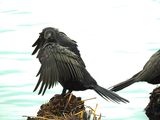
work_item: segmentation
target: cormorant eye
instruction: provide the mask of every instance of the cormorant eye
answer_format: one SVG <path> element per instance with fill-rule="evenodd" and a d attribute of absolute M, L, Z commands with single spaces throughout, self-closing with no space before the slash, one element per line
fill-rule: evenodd
<path fill-rule="evenodd" d="M 47 39 L 48 39 L 52 37 L 53 37 L 53 32 L 50 31 L 46 31 L 44 34 L 44 38 Z"/>

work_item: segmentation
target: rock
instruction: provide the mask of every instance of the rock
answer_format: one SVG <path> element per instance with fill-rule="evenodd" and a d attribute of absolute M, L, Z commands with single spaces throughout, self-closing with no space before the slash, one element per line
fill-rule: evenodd
<path fill-rule="evenodd" d="M 160 120 L 160 87 L 155 88 L 152 92 L 150 97 L 150 101 L 145 109 L 145 112 L 147 116 L 149 119 L 150 120 Z"/>

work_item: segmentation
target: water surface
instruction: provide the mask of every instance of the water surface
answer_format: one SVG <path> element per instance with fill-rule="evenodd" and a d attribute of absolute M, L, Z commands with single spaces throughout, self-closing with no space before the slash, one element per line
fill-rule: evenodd
<path fill-rule="evenodd" d="M 77 41 L 83 58 L 87 66 L 87 68 L 100 85 L 107 88 L 119 82 L 127 79 L 140 70 L 151 55 L 159 49 L 160 43 L 160 35 L 159 37 L 160 25 L 159 17 L 160 7 L 160 0 L 142 0 L 138 1 L 130 0 L 130 2 L 123 0 L 120 2 L 117 0 L 115 2 L 107 0 L 105 1 L 78 1 L 76 2 L 72 0 L 67 1 L 59 0 L 61 1 L 43 0 L 39 1 L 33 0 L 0 0 L 0 14 L 1 18 L 0 27 L 0 88 L 0 120 L 23 120 L 27 119 L 21 116 L 28 115 L 35 116 L 41 104 L 45 103 L 55 94 L 60 94 L 62 89 L 60 85 L 56 86 L 54 89 L 48 90 L 44 97 L 32 92 L 38 79 L 35 77 L 40 66 L 36 56 L 30 56 L 33 50 L 32 45 L 38 37 L 39 33 L 45 27 L 51 26 L 56 27 L 63 31 Z M 144 110 L 149 101 L 149 93 L 157 86 L 150 85 L 146 83 L 137 83 L 117 93 L 130 101 L 130 104 L 118 104 L 107 102 L 101 98 L 93 91 L 73 92 L 78 96 L 80 96 L 84 99 L 91 98 L 97 96 L 96 100 L 85 102 L 94 108 L 97 103 L 99 104 L 97 114 L 102 114 L 102 120 L 147 120 Z"/>

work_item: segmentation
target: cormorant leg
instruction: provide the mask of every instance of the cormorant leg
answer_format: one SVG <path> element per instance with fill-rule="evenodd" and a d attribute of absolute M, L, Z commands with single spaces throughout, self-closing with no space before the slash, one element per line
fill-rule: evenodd
<path fill-rule="evenodd" d="M 61 94 L 62 95 L 64 96 L 66 93 L 66 89 L 64 87 L 63 90 Z"/>
<path fill-rule="evenodd" d="M 67 107 L 71 99 L 72 95 L 71 91 L 72 93 L 72 90 L 70 90 L 68 91 L 66 97 L 69 93 L 69 97 L 63 111 L 63 115 L 64 114 Z"/>
<path fill-rule="evenodd" d="M 71 94 L 72 90 L 70 90 L 66 93 Z"/>
<path fill-rule="evenodd" d="M 66 92 L 65 95 L 66 93 L 65 97 L 71 94 L 72 90 L 68 90 L 67 94 Z"/>

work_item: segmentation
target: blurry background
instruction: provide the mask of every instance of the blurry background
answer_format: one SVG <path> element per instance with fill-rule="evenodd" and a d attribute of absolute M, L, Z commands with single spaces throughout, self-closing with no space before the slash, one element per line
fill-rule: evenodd
<path fill-rule="evenodd" d="M 0 0 L 0 79 L 0 120 L 26 120 L 21 116 L 26 115 L 35 115 L 41 104 L 45 103 L 55 94 L 60 94 L 62 90 L 61 86 L 59 85 L 52 89 L 47 91 L 44 96 L 40 96 L 32 92 L 38 79 L 35 77 L 39 69 L 40 65 L 35 56 L 30 56 L 33 49 L 31 46 L 38 37 L 42 29 L 49 26 L 57 28 L 61 31 L 65 32 L 70 38 L 77 41 L 82 57 L 86 64 L 88 70 L 101 86 L 107 88 L 121 81 L 123 81 L 129 78 L 140 70 L 152 54 L 158 50 L 160 45 L 160 37 L 159 33 L 160 29 L 160 0 L 76 0 Z M 96 94 L 94 91 L 72 92 L 75 94 L 85 99 L 97 96 L 97 99 L 86 102 L 86 104 L 95 107 L 96 103 L 99 104 L 97 114 L 101 113 L 103 117 L 102 120 L 146 120 L 147 118 L 144 113 L 144 109 L 148 103 L 149 99 L 149 93 L 157 86 L 150 85 L 146 83 L 135 83 L 135 84 L 117 93 L 131 102 L 128 104 L 118 104 L 107 102 Z"/>

